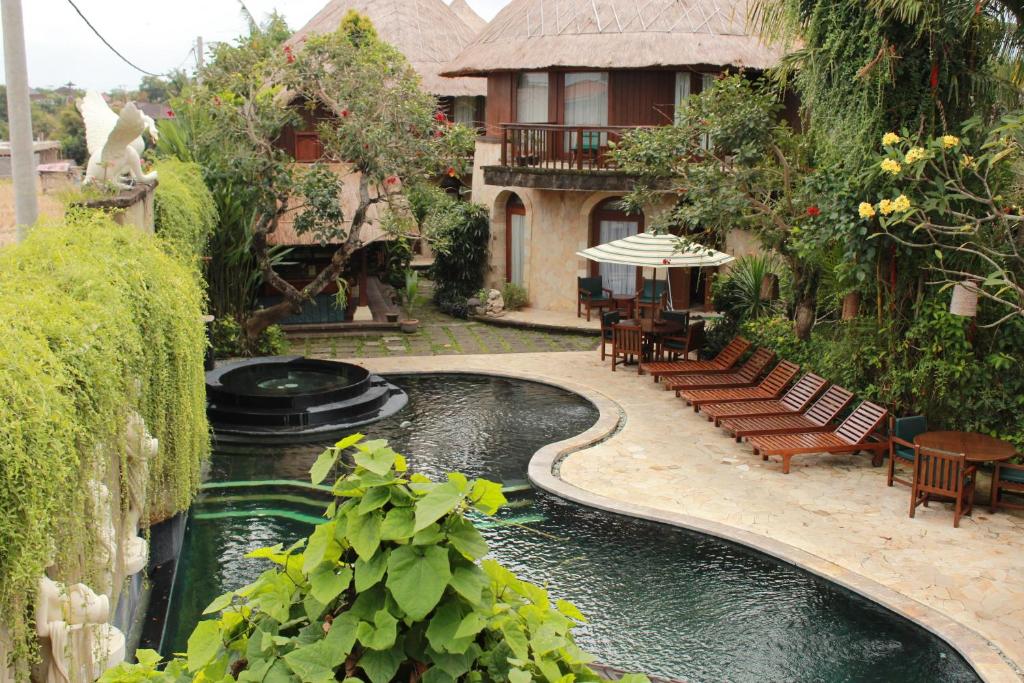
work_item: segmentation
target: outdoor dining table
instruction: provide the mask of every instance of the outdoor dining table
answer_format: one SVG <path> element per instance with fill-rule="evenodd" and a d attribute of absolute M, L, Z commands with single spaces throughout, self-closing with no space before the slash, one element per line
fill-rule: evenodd
<path fill-rule="evenodd" d="M 927 448 L 956 453 L 963 453 L 967 462 L 972 463 L 1001 462 L 1009 460 L 1015 455 L 1016 449 L 1013 444 L 991 436 L 974 432 L 950 431 L 929 431 L 918 435 L 913 439 L 916 445 Z"/>
<path fill-rule="evenodd" d="M 620 324 L 639 324 L 643 335 L 644 351 L 645 360 L 650 360 L 659 337 L 678 335 L 685 333 L 687 325 L 679 321 L 673 320 L 657 320 L 648 318 L 638 320 L 624 321 Z"/>

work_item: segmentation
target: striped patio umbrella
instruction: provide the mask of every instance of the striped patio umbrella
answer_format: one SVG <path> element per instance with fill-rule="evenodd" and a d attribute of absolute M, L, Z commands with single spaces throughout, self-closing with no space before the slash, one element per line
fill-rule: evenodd
<path fill-rule="evenodd" d="M 719 266 L 734 260 L 733 256 L 669 234 L 656 234 L 644 232 L 579 251 L 577 255 L 596 262 L 656 268 L 686 268 Z"/>
<path fill-rule="evenodd" d="M 732 261 L 736 258 L 730 255 L 671 234 L 656 234 L 644 232 L 579 251 L 577 255 L 595 262 L 654 268 L 695 268 L 719 266 Z M 669 300 L 671 305 L 671 291 L 669 289 Z"/>

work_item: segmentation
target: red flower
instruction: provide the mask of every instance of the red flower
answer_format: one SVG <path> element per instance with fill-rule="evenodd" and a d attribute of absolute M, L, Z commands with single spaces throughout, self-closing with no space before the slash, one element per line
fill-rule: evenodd
<path fill-rule="evenodd" d="M 346 108 L 341 111 L 341 116 L 346 119 L 349 115 L 349 110 Z"/>
<path fill-rule="evenodd" d="M 454 177 L 456 174 L 454 167 L 448 167 L 447 171 L 447 175 L 450 177 Z"/>
<path fill-rule="evenodd" d="M 440 130 L 438 130 L 434 132 L 434 137 L 436 138 L 440 138 L 443 136 L 443 132 Z"/>
<path fill-rule="evenodd" d="M 166 112 L 166 116 L 169 118 L 174 118 L 175 116 L 174 112 L 172 110 L 168 109 Z"/>
<path fill-rule="evenodd" d="M 443 122 L 447 119 L 444 113 L 439 111 L 435 115 L 435 120 L 439 122 Z"/>
<path fill-rule="evenodd" d="M 287 63 L 292 64 L 295 60 L 295 58 L 291 46 L 286 45 L 284 48 Z"/>
<path fill-rule="evenodd" d="M 399 178 L 394 175 L 390 175 L 392 176 L 388 176 L 385 180 L 386 185 L 393 185 L 398 183 L 399 182 Z"/>
<path fill-rule="evenodd" d="M 668 258 L 663 258 L 662 260 L 662 264 L 665 265 L 669 265 L 671 264 L 671 260 Z"/>
<path fill-rule="evenodd" d="M 811 217 L 816 217 L 821 214 L 821 210 L 817 206 L 813 205 L 807 208 L 806 211 L 807 215 Z"/>

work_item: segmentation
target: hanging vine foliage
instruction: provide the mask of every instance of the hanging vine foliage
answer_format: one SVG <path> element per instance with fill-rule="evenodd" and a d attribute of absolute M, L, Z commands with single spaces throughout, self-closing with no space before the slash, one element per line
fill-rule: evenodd
<path fill-rule="evenodd" d="M 201 169 L 197 164 L 182 162 L 175 159 L 162 159 L 153 166 L 160 178 L 154 194 L 154 219 L 156 232 L 169 244 L 175 255 L 186 262 L 195 262 L 198 266 L 198 259 L 206 253 L 209 240 L 217 226 L 218 214 L 214 198 L 204 183 Z"/>
<path fill-rule="evenodd" d="M 84 493 L 88 482 L 110 476 L 110 464 L 125 460 L 125 425 L 129 411 L 136 410 L 159 441 L 159 453 L 149 461 L 148 509 L 141 523 L 156 522 L 188 507 L 199 482 L 200 468 L 209 451 L 203 370 L 204 334 L 200 318 L 205 302 L 193 268 L 167 253 L 165 243 L 130 226 L 120 226 L 103 213 L 78 209 L 57 224 L 35 226 L 26 242 L 0 251 L 0 324 L 6 336 L 0 355 L 0 504 L 0 607 L 14 647 L 13 658 L 23 668 L 35 654 L 29 612 L 39 578 L 46 567 L 56 562 L 63 580 L 87 580 L 97 568 L 88 566 L 99 530 Z"/>

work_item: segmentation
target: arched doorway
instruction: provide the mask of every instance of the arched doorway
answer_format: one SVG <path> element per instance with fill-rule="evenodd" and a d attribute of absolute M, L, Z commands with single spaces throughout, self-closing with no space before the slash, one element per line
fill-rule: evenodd
<path fill-rule="evenodd" d="M 621 198 L 613 197 L 603 201 L 594 208 L 591 215 L 590 242 L 589 247 L 634 235 L 644 230 L 644 214 L 626 214 L 619 205 Z M 639 268 L 618 264 L 591 263 L 590 269 L 591 275 L 601 275 L 603 279 L 603 286 L 610 289 L 617 295 L 631 295 L 636 293 L 641 275 Z"/>
<path fill-rule="evenodd" d="M 506 281 L 525 287 L 526 235 L 526 209 L 520 197 L 513 193 L 506 200 L 505 215 L 505 244 L 506 262 L 505 266 Z"/>

